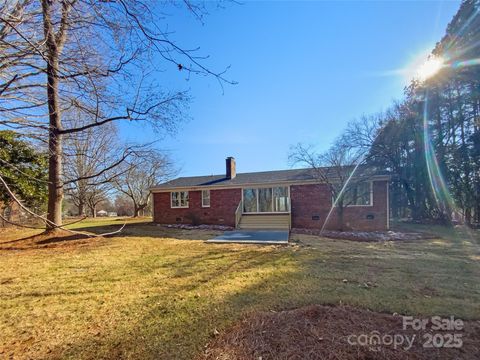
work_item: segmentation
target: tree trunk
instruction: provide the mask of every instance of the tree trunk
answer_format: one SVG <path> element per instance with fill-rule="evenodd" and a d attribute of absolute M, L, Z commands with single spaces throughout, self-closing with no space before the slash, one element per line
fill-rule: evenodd
<path fill-rule="evenodd" d="M 134 208 L 134 212 L 133 216 L 134 218 L 139 217 L 139 213 L 141 209 L 137 206 L 135 204 Z"/>
<path fill-rule="evenodd" d="M 58 226 L 62 224 L 62 204 L 63 198 L 62 167 L 62 131 L 61 115 L 58 92 L 58 50 L 54 32 L 50 16 L 50 5 L 48 0 L 42 0 L 43 19 L 47 53 L 47 94 L 49 117 L 49 154 L 48 213 L 47 218 L 51 223 L 47 223 L 47 230 L 54 230 Z"/>
<path fill-rule="evenodd" d="M 468 205 L 465 209 L 465 220 L 464 220 L 466 225 L 471 226 L 472 222 L 472 214 L 471 209 Z"/>
<path fill-rule="evenodd" d="M 92 214 L 92 217 L 95 218 L 97 217 L 96 209 L 96 205 L 94 205 L 90 207 L 90 210 Z"/>
<path fill-rule="evenodd" d="M 133 217 L 145 216 L 144 215 L 144 211 L 147 205 L 148 204 L 143 204 L 137 205 L 135 202 L 134 205 L 134 213 Z"/>
<path fill-rule="evenodd" d="M 344 229 L 344 208 L 343 204 L 339 204 L 337 208 L 337 223 L 338 231 L 342 232 Z"/>
<path fill-rule="evenodd" d="M 80 201 L 78 205 L 78 215 L 81 216 L 85 215 L 85 205 L 83 201 Z"/>
<path fill-rule="evenodd" d="M 475 216 L 475 222 L 476 224 L 480 224 L 480 202 L 478 202 L 476 207 Z"/>

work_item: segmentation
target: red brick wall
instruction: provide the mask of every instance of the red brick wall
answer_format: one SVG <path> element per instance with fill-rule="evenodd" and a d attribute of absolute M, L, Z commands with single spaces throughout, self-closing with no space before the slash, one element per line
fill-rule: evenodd
<path fill-rule="evenodd" d="M 327 185 L 323 184 L 312 184 L 308 185 L 294 185 L 290 186 L 291 207 L 292 215 L 292 227 L 301 228 L 316 228 L 321 227 L 326 216 L 331 207 L 331 197 Z M 312 220 L 312 216 L 318 216 L 320 220 Z"/>
<path fill-rule="evenodd" d="M 292 185 L 290 189 L 292 213 L 292 227 L 303 228 L 321 228 L 326 219 L 327 215 L 331 208 L 332 204 L 331 196 L 326 184 L 316 184 L 314 185 Z M 362 230 L 383 230 L 387 229 L 387 181 L 377 181 L 373 183 L 373 206 L 356 206 L 344 208 L 344 223 L 343 229 Z M 336 209 L 334 208 L 325 228 L 334 230 L 339 228 L 338 218 Z M 367 216 L 373 216 L 373 219 L 368 219 Z M 312 217 L 318 217 L 318 220 L 313 220 Z"/>
<path fill-rule="evenodd" d="M 241 199 L 241 189 L 223 189 L 219 190 L 211 190 L 211 208 L 201 208 L 201 191 L 189 191 L 189 208 L 170 208 L 170 192 L 154 193 L 154 221 L 163 224 L 172 224 L 177 223 L 192 224 L 191 215 L 195 216 L 200 224 L 218 224 L 234 226 L 235 222 L 235 211 Z M 292 213 L 292 227 L 303 228 L 321 228 L 331 207 L 331 197 L 326 184 L 310 184 L 308 185 L 291 185 L 290 190 Z M 385 230 L 387 226 L 387 181 L 375 181 L 373 185 L 373 206 L 357 206 L 344 208 L 344 229 L 363 230 Z M 339 229 L 336 210 L 334 209 L 327 224 L 327 229 Z M 367 219 L 367 215 L 373 215 L 373 219 Z M 318 216 L 318 220 L 312 220 L 313 216 Z"/>
<path fill-rule="evenodd" d="M 197 218 L 200 224 L 215 224 L 235 226 L 235 211 L 241 199 L 241 189 L 220 189 L 220 190 L 210 190 L 210 198 L 211 206 L 204 208 L 201 205 L 201 191 L 189 191 L 189 208 L 170 208 L 170 192 L 153 193 L 154 213 L 154 222 L 164 224 L 172 224 L 177 223 L 188 224 L 192 224 L 191 215 Z M 177 221 L 178 217 L 181 220 Z"/>

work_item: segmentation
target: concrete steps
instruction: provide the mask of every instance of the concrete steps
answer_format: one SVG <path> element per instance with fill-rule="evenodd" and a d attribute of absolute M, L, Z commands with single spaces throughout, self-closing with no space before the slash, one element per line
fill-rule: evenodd
<path fill-rule="evenodd" d="M 241 218 L 238 228 L 241 229 L 274 229 L 289 230 L 290 226 L 289 225 L 290 214 L 258 215 L 247 215 L 243 214 Z"/>

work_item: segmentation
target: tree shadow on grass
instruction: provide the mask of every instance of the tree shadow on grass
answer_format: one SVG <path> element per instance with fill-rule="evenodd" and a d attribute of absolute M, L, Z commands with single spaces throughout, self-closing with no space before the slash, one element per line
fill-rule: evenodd
<path fill-rule="evenodd" d="M 127 224 L 120 232 L 108 235 L 102 236 L 102 234 L 112 233 L 121 228 L 123 224 L 100 225 L 77 227 L 71 230 L 99 236 L 97 237 L 89 237 L 88 235 L 71 233 L 67 231 L 62 231 L 58 234 L 53 234 L 41 233 L 2 242 L 0 242 L 0 250 L 23 250 L 39 248 L 49 248 L 57 246 L 68 246 L 73 247 L 77 245 L 83 246 L 87 243 L 97 243 L 99 239 L 122 237 L 185 240 L 208 240 L 224 232 L 219 231 L 194 229 L 195 230 L 169 228 L 155 224 L 151 222 L 141 222 L 137 223 Z"/>
<path fill-rule="evenodd" d="M 91 238 L 86 235 L 78 234 L 72 234 L 70 235 L 53 237 L 38 241 L 37 243 L 38 245 L 51 244 L 61 242 L 69 241 L 82 240 L 86 240 Z"/>
<path fill-rule="evenodd" d="M 173 302 L 173 311 L 177 312 L 175 318 L 168 321 L 161 321 L 162 310 L 169 309 L 169 304 L 158 304 L 166 295 L 155 297 L 146 304 L 150 309 L 132 330 L 114 335 L 119 339 L 125 339 L 124 347 L 118 349 L 120 357 L 147 358 L 169 358 L 186 359 L 201 355 L 204 344 L 248 314 L 258 311 L 276 311 L 295 308 L 318 303 L 323 304 L 336 305 L 346 303 L 356 307 L 390 313 L 404 309 L 402 313 L 420 316 L 424 314 L 448 316 L 437 305 L 437 300 L 418 295 L 414 300 L 418 305 L 411 304 L 412 298 L 407 296 L 404 300 L 395 299 L 397 285 L 393 283 L 388 284 L 389 289 L 359 287 L 358 284 L 344 284 L 340 274 L 332 273 L 333 279 L 323 279 L 329 269 L 314 262 L 295 261 L 289 249 L 280 249 L 268 252 L 263 252 L 254 249 L 243 252 L 240 258 L 231 258 L 220 266 L 203 271 L 199 282 L 171 289 L 169 296 L 174 297 L 182 293 L 182 299 Z M 192 261 L 188 258 L 180 267 L 191 269 L 187 274 L 181 271 L 179 275 L 188 276 L 197 272 L 208 259 L 199 258 Z M 231 289 L 222 296 L 215 296 L 215 292 L 237 281 L 241 282 L 237 288 Z M 212 298 L 205 299 L 202 291 L 210 286 Z M 446 308 L 461 316 L 459 304 Z M 413 295 L 413 286 L 407 286 L 401 291 L 405 294 Z M 255 275 L 263 268 L 277 269 L 276 271 Z M 281 358 L 272 353 L 270 358 Z M 128 333 L 136 335 L 128 338 Z M 401 276 L 400 268 L 397 276 Z M 416 282 L 421 283 L 419 277 Z"/>
<path fill-rule="evenodd" d="M 198 229 L 184 229 L 170 228 L 148 221 L 146 222 L 142 222 L 127 224 L 125 226 L 120 232 L 110 235 L 104 237 L 138 237 L 161 238 L 169 238 L 181 240 L 207 240 L 223 233 L 223 231 Z M 74 230 L 85 232 L 89 232 L 95 234 L 99 234 L 113 232 L 120 229 L 122 225 L 120 224 L 116 224 L 112 225 L 102 225 L 77 228 Z"/>
<path fill-rule="evenodd" d="M 402 308 L 413 315 L 419 307 L 412 305 L 412 287 L 407 283 L 401 293 L 402 297 L 398 299 L 397 285 L 391 281 L 381 286 L 367 289 L 349 281 L 345 284 L 342 279 L 349 275 L 368 270 L 368 264 L 378 261 L 378 253 L 364 246 L 360 247 L 365 253 L 364 265 L 359 267 L 358 258 L 341 257 L 351 254 L 352 248 L 341 250 L 335 247 L 328 252 L 320 251 L 312 252 L 304 247 L 296 252 L 288 248 L 230 245 L 191 247 L 184 244 L 178 245 L 178 253 L 171 258 L 159 253 L 149 253 L 131 263 L 123 264 L 130 269 L 135 269 L 135 277 L 140 273 L 149 279 L 148 286 L 141 290 L 146 296 L 124 304 L 123 309 L 135 315 L 119 321 L 111 319 L 112 327 L 103 328 L 97 335 L 84 330 L 71 342 L 60 344 L 51 351 L 59 357 L 112 359 L 121 358 L 144 359 L 191 359 L 201 355 L 204 345 L 247 314 L 258 311 L 275 311 L 294 308 L 312 304 L 337 304 L 341 302 L 355 306 L 392 312 Z M 427 309 L 426 314 L 431 312 L 430 307 L 436 304 L 436 299 L 415 297 L 415 302 L 423 301 L 422 309 Z M 347 265 L 355 268 L 343 274 L 336 271 Z M 327 263 L 318 260 L 322 255 L 327 255 Z M 379 283 L 389 279 L 380 273 Z M 421 283 L 421 278 L 413 278 L 416 282 Z M 388 264 L 389 259 L 385 259 L 382 264 Z M 397 269 L 397 277 L 403 269 Z"/>
<path fill-rule="evenodd" d="M 149 269 L 152 275 L 168 265 L 172 267 L 169 277 L 169 286 L 158 293 L 145 299 L 140 305 L 132 304 L 129 310 L 142 315 L 128 322 L 116 323 L 115 332 L 108 331 L 100 336 L 92 336 L 87 333 L 80 337 L 77 342 L 67 347 L 54 349 L 53 352 L 67 357 L 98 358 L 112 359 L 121 358 L 156 359 L 192 359 L 208 341 L 216 328 L 220 330 L 251 310 L 254 303 L 258 302 L 268 307 L 275 295 L 264 285 L 269 282 L 270 276 L 261 276 L 250 284 L 244 284 L 244 278 L 236 279 L 239 274 L 254 272 L 264 267 L 274 268 L 277 261 L 289 255 L 284 251 L 269 251 L 249 246 L 239 254 L 229 253 L 225 247 L 213 247 L 205 254 L 186 257 L 176 260 L 174 264 L 160 264 L 156 267 Z M 229 289 L 225 296 L 219 296 L 215 293 L 225 286 L 229 287 L 232 280 L 242 282 L 237 289 Z M 226 259 L 209 267 L 207 263 L 216 261 L 223 252 Z"/>
<path fill-rule="evenodd" d="M 48 249 L 53 247 L 62 246 L 74 247 L 80 245 L 84 245 L 87 243 L 92 243 L 101 238 L 93 238 L 83 234 L 73 234 L 65 231 L 58 234 L 53 234 L 43 233 L 7 241 L 0 243 L 0 250 L 11 250 L 15 251 L 37 249 Z"/>

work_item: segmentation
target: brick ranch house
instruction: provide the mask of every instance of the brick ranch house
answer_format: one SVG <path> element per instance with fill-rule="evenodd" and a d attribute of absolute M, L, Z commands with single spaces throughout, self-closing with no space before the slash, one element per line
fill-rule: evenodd
<path fill-rule="evenodd" d="M 161 224 L 215 224 L 247 229 L 274 229 L 311 228 L 318 229 L 322 227 L 332 206 L 333 200 L 327 184 L 320 181 L 314 175 L 313 169 L 299 169 L 246 173 L 236 173 L 235 159 L 230 157 L 226 159 L 226 175 L 182 177 L 163 183 L 151 188 L 153 200 L 153 222 Z M 385 230 L 389 228 L 389 211 L 388 207 L 389 175 L 370 175 L 367 180 L 356 183 L 350 203 L 343 211 L 343 228 L 353 230 Z M 333 210 L 326 228 L 331 229 L 338 228 L 337 211 Z"/>

